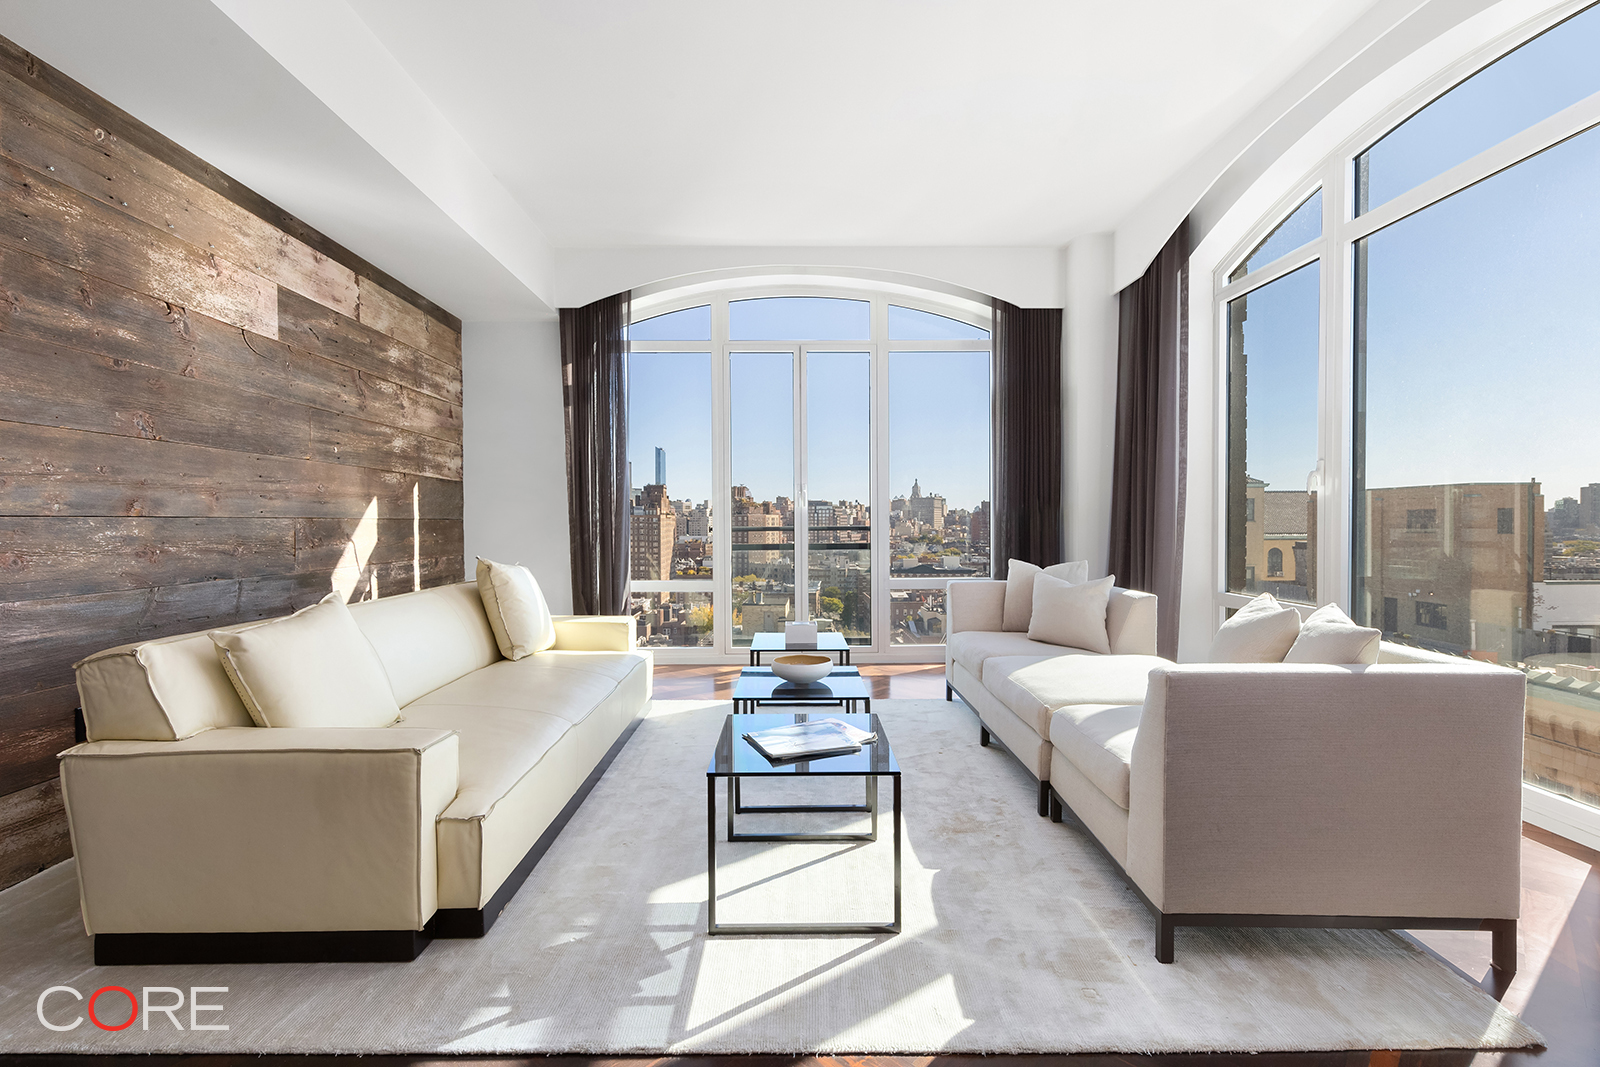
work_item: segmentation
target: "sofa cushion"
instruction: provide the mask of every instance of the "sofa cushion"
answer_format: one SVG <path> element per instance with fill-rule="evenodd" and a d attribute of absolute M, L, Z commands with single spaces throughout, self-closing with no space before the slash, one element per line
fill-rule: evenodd
<path fill-rule="evenodd" d="M 1129 705 L 1079 704 L 1065 706 L 1051 714 L 1048 737 L 1055 749 L 1120 808 L 1128 810 L 1130 802 L 1130 768 L 1131 752 L 1143 710 L 1142 703 Z"/>
<path fill-rule="evenodd" d="M 1360 626 L 1348 617 L 1337 604 L 1328 604 L 1318 609 L 1302 623 L 1297 637 L 1282 661 L 1287 663 L 1376 664 L 1382 634 L 1378 629 Z"/>
<path fill-rule="evenodd" d="M 335 591 L 317 604 L 289 616 L 234 631 L 214 631 L 210 635 L 226 672 L 255 723 L 263 727 L 383 727 L 395 723 L 400 711 L 381 660 L 350 614 L 341 594 Z"/>
<path fill-rule="evenodd" d="M 476 571 L 479 593 L 501 654 L 509 659 L 515 660 L 553 647 L 556 637 L 552 616 L 541 590 L 528 569 L 522 566 L 501 564 L 479 557 Z"/>
<path fill-rule="evenodd" d="M 986 688 L 1020 718 L 1031 725 L 1041 737 L 1049 737 L 1051 713 L 1067 705 L 1090 704 L 1143 704 L 1150 670 L 1173 665 L 1162 657 L 1137 655 L 1101 656 L 1081 652 L 1043 659 L 998 657 L 987 660 L 982 680 Z"/>
<path fill-rule="evenodd" d="M 1076 561 L 1052 565 L 1042 569 L 1028 562 L 1012 559 L 1007 564 L 1006 592 L 1002 618 L 1002 629 L 1011 632 L 1024 632 L 1028 630 L 1033 608 L 1033 589 L 1035 579 L 1041 572 L 1074 585 L 1088 580 L 1088 561 Z"/>
<path fill-rule="evenodd" d="M 126 740 L 171 741 L 187 738 L 205 730 L 222 727 L 247 727 L 255 725 L 221 663 L 210 636 L 200 632 L 122 646 L 95 654 L 76 664 L 77 683 L 89 741 Z"/>
<path fill-rule="evenodd" d="M 1107 603 L 1115 577 L 1108 577 L 1092 582 L 1073 584 L 1046 574 L 1035 576 L 1032 617 L 1027 631 L 1030 639 L 1063 646 L 1081 648 L 1104 655 L 1111 652 L 1107 629 Z"/>
<path fill-rule="evenodd" d="M 1058 646 L 1030 640 L 1025 633 L 1013 633 L 994 631 L 964 631 L 948 635 L 946 644 L 948 656 L 983 681 L 984 662 L 997 656 L 1010 657 L 1026 656 L 1037 659 L 1063 655 L 1074 651 Z"/>
<path fill-rule="evenodd" d="M 1221 625 L 1213 639 L 1208 660 L 1213 663 L 1280 663 L 1293 644 L 1300 629 L 1300 616 L 1295 608 L 1280 604 L 1270 593 L 1262 593 L 1236 612 Z"/>
<path fill-rule="evenodd" d="M 419 697 L 501 658 L 475 583 L 465 582 L 350 605 L 351 614 L 382 660 L 398 703 L 403 707 Z"/>

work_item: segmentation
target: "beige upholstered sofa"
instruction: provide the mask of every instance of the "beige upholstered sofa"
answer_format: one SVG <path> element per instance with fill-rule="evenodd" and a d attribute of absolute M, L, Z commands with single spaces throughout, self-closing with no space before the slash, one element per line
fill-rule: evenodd
<path fill-rule="evenodd" d="M 351 614 L 381 659 L 403 717 L 386 729 L 255 727 L 203 632 L 100 652 L 77 666 L 87 740 L 61 755 L 62 781 L 79 875 L 83 918 L 99 963 L 413 958 L 433 936 L 482 936 L 651 702 L 652 653 L 636 649 L 631 617 L 556 617 L 556 647 L 513 661 L 502 658 L 474 582 L 351 605 Z"/>
<path fill-rule="evenodd" d="M 1249 926 L 1488 929 L 1494 932 L 1493 963 L 1503 979 L 1514 973 L 1520 896 L 1521 769 L 1525 680 L 1521 672 L 1383 643 L 1378 664 L 1176 664 L 1153 656 L 1155 598 L 1118 592 L 1109 603 L 1110 657 L 1029 642 L 1024 634 L 996 631 L 1006 583 L 957 579 L 948 592 L 947 678 L 981 720 L 980 744 L 996 736 L 1041 780 L 1041 798 L 1053 820 L 1070 812 L 1133 887 L 1157 919 L 1156 957 L 1171 963 L 1177 926 Z"/>

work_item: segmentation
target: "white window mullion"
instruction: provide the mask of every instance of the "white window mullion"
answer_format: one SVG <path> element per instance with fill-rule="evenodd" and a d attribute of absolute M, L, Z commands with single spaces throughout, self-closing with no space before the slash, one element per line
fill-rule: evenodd
<path fill-rule="evenodd" d="M 713 597 L 713 623 L 714 647 L 723 654 L 732 654 L 732 581 L 731 524 L 732 520 L 731 489 L 730 397 L 731 391 L 728 333 L 728 305 L 725 299 L 711 301 L 712 339 L 712 392 L 713 487 L 712 540 L 715 591 Z"/>
<path fill-rule="evenodd" d="M 808 592 L 809 564 L 808 554 L 809 506 L 806 407 L 806 369 L 808 346 L 798 345 L 793 350 L 793 467 L 794 611 L 795 621 L 810 621 Z"/>

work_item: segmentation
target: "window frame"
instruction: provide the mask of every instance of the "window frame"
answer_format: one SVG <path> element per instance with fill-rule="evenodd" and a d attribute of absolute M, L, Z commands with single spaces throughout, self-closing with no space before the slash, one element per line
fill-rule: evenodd
<path fill-rule="evenodd" d="M 1359 216 L 1355 214 L 1356 158 L 1418 112 L 1514 50 L 1594 5 L 1594 0 L 1573 0 L 1524 22 L 1458 58 L 1365 122 L 1275 200 L 1271 209 L 1220 258 L 1212 273 L 1215 455 L 1220 465 L 1213 486 L 1213 527 L 1212 578 L 1214 626 L 1252 597 L 1227 591 L 1228 336 L 1228 303 L 1315 261 L 1321 260 L 1318 394 L 1317 525 L 1317 605 L 1298 605 L 1303 614 L 1330 602 L 1350 611 L 1356 577 L 1353 554 L 1357 546 L 1355 494 L 1362 491 L 1356 403 L 1361 394 L 1356 344 L 1357 245 L 1363 239 L 1569 139 L 1600 127 L 1600 91 L 1579 101 Z M 1231 283 L 1227 278 L 1265 239 L 1318 189 L 1322 190 L 1322 235 Z"/>
<path fill-rule="evenodd" d="M 711 306 L 711 340 L 638 342 L 640 352 L 711 353 L 713 578 L 629 582 L 629 592 L 711 592 L 713 609 L 713 638 L 711 646 L 652 646 L 652 650 L 662 662 L 746 662 L 748 647 L 733 645 L 731 614 L 733 576 L 730 501 L 733 468 L 731 452 L 731 355 L 737 351 L 794 353 L 793 442 L 796 469 L 794 538 L 797 581 L 808 554 L 809 507 L 805 371 L 810 352 L 866 352 L 869 357 L 869 495 L 872 560 L 872 643 L 852 647 L 855 662 L 944 662 L 944 643 L 900 645 L 890 644 L 891 590 L 944 588 L 949 579 L 891 578 L 888 567 L 888 525 L 890 438 L 888 415 L 890 355 L 895 352 L 981 351 L 990 353 L 992 390 L 993 321 L 989 298 L 963 289 L 943 293 L 892 279 L 815 278 L 804 275 L 751 277 L 729 274 L 713 275 L 696 284 L 635 289 L 631 322 L 707 304 Z M 732 301 L 786 296 L 835 298 L 870 301 L 870 339 L 849 341 L 730 340 L 729 305 Z M 988 339 L 889 340 L 888 308 L 891 304 L 954 319 L 991 333 Z M 990 478 L 992 500 L 993 460 L 991 441 Z M 989 573 L 993 574 L 992 540 Z"/>

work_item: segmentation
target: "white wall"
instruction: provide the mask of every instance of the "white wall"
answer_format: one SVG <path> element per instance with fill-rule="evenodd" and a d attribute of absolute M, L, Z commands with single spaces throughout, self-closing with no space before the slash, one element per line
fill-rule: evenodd
<path fill-rule="evenodd" d="M 1063 348 L 1063 501 L 1067 559 L 1087 559 L 1092 577 L 1107 574 L 1117 385 L 1118 298 L 1112 287 L 1114 240 L 1109 232 L 1078 237 L 1062 252 Z"/>
<path fill-rule="evenodd" d="M 572 604 L 569 552 L 566 469 L 558 324 L 554 319 L 536 322 L 498 323 L 466 322 L 463 331 L 465 550 L 469 578 L 477 556 L 529 566 L 555 614 L 570 613 Z"/>

